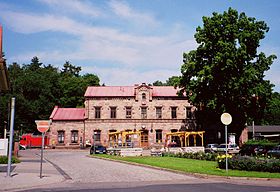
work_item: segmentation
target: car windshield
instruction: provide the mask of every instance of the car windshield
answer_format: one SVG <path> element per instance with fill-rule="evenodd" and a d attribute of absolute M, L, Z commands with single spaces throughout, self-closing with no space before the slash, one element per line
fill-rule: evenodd
<path fill-rule="evenodd" d="M 95 146 L 96 149 L 103 149 L 105 147 L 103 146 Z"/>
<path fill-rule="evenodd" d="M 219 146 L 217 147 L 219 148 L 226 148 L 226 146 L 227 145 L 223 144 Z"/>
<path fill-rule="evenodd" d="M 218 144 L 209 144 L 208 143 L 207 148 L 211 148 L 218 147 Z"/>
<path fill-rule="evenodd" d="M 232 148 L 238 147 L 237 146 L 236 144 L 232 144 L 228 146 Z"/>

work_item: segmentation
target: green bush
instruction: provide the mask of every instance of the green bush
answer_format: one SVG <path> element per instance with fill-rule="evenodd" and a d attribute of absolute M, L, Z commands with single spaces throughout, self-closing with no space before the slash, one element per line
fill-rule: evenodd
<path fill-rule="evenodd" d="M 8 164 L 8 156 L 0 156 L 0 164 Z M 14 157 L 12 157 L 12 161 L 13 165 L 15 163 L 20 163 L 20 160 L 18 158 Z"/>
<path fill-rule="evenodd" d="M 280 160 L 278 159 L 259 158 L 255 157 L 243 156 L 238 155 L 231 158 L 228 158 L 228 168 L 231 169 L 239 170 L 252 171 L 271 172 L 273 173 L 274 172 L 280 173 Z M 220 159 L 218 162 L 218 167 L 222 169 L 225 169 L 226 165 L 226 162 L 225 157 L 224 159 Z"/>
<path fill-rule="evenodd" d="M 263 140 L 249 140 L 244 144 L 247 145 L 262 146 L 266 147 L 265 146 L 275 147 L 275 146 L 279 144 L 277 142 L 273 142 L 266 139 L 261 139 Z"/>
<path fill-rule="evenodd" d="M 192 159 L 203 160 L 212 161 L 216 161 L 217 157 L 217 154 L 213 153 L 195 152 L 197 153 L 175 153 L 177 154 L 166 152 L 168 153 L 163 153 L 163 156 L 174 157 L 183 158 Z"/>

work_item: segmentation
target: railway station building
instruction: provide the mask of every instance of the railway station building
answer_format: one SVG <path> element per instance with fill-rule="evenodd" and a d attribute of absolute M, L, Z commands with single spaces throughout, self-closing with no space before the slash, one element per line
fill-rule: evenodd
<path fill-rule="evenodd" d="M 144 83 L 143 84 L 131 86 L 92 86 L 88 87 L 85 93 L 85 108 L 62 108 L 55 106 L 50 117 L 52 122 L 50 130 L 50 144 L 54 147 L 74 148 L 91 144 L 101 144 L 105 146 L 122 146 L 126 145 L 131 146 L 136 146 L 144 148 L 148 148 L 156 144 L 162 145 L 166 144 L 168 137 L 170 142 L 178 143 L 182 146 L 187 146 L 194 143 L 196 134 L 190 134 L 196 130 L 195 107 L 190 104 L 185 96 L 178 96 L 178 90 L 171 86 L 149 86 Z M 184 139 L 174 133 L 181 132 L 191 132 L 187 135 L 194 135 Z M 203 145 L 203 135 L 199 134 L 199 142 Z"/>

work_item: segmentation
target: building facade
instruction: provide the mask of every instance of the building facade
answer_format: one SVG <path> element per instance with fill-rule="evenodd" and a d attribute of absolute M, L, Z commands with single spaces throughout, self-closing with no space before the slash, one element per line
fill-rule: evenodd
<path fill-rule="evenodd" d="M 84 145 L 88 143 L 100 143 L 106 146 L 110 145 L 109 138 L 110 133 L 123 131 L 130 132 L 142 132 L 137 140 L 141 143 L 141 147 L 149 147 L 155 144 L 164 144 L 166 133 L 196 129 L 195 116 L 195 107 L 190 104 L 184 96 L 178 96 L 177 91 L 173 86 L 149 86 L 144 83 L 140 85 L 130 86 L 114 86 L 88 87 L 85 94 L 85 108 L 81 109 L 67 109 L 55 107 L 50 119 L 52 120 L 51 131 L 51 141 L 52 145 L 57 146 L 71 147 Z M 135 139 L 128 136 L 127 140 Z"/>

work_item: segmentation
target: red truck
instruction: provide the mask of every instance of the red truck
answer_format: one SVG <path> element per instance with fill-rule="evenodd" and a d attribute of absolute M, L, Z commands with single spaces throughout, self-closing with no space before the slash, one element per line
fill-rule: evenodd
<path fill-rule="evenodd" d="M 20 143 L 20 147 L 25 148 L 23 149 L 30 148 L 41 147 L 42 145 L 42 135 L 36 135 L 29 133 L 31 134 L 24 134 L 22 135 L 19 143 Z M 49 139 L 47 135 L 45 135 L 44 145 L 47 146 L 49 145 Z"/>

